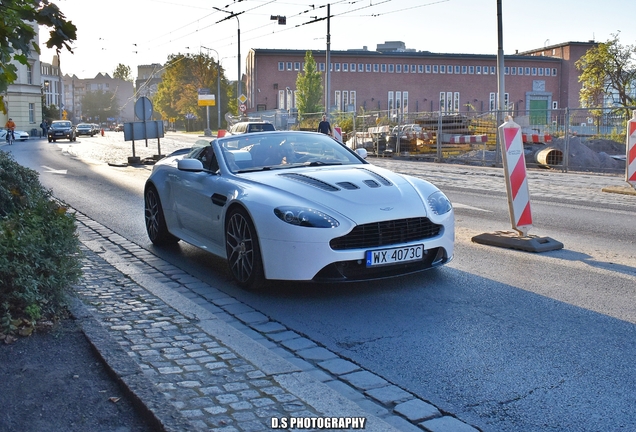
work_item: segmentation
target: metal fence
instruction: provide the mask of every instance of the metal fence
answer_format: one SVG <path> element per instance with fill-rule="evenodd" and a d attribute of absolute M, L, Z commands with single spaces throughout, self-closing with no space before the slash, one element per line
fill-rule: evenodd
<path fill-rule="evenodd" d="M 497 128 L 510 116 L 521 127 L 527 165 L 554 169 L 611 173 L 621 173 L 625 171 L 627 122 L 631 117 L 631 109 L 545 109 L 478 112 L 469 107 L 466 111 L 457 113 L 430 112 L 400 113 L 396 111 L 350 112 L 330 112 L 331 125 L 342 129 L 344 143 L 353 148 L 365 148 L 374 157 L 396 157 L 487 166 L 501 166 L 501 155 Z M 323 113 L 304 114 L 300 117 L 296 111 L 274 110 L 263 112 L 250 113 L 249 119 L 271 121 L 278 130 L 316 130 Z M 227 118 L 229 124 L 240 119 Z"/>

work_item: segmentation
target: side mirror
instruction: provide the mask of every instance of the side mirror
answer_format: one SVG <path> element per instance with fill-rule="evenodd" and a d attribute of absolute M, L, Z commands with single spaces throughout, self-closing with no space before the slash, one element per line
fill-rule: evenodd
<path fill-rule="evenodd" d="M 366 149 L 362 148 L 359 148 L 354 151 L 361 157 L 361 158 L 366 159 L 368 154 Z"/>
<path fill-rule="evenodd" d="M 181 159 L 177 161 L 177 168 L 182 171 L 193 172 L 199 172 L 203 171 L 203 165 L 201 161 L 197 159 L 185 158 L 187 159 Z"/>

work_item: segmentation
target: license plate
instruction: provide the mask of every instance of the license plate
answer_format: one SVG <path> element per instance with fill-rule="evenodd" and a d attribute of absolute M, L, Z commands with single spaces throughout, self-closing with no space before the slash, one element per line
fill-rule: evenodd
<path fill-rule="evenodd" d="M 55 136 L 61 136 L 65 134 L 62 132 L 57 132 L 56 131 Z"/>
<path fill-rule="evenodd" d="M 366 251 L 366 267 L 371 267 L 408 262 L 422 260 L 424 249 L 424 245 L 417 245 L 413 246 L 374 250 Z"/>

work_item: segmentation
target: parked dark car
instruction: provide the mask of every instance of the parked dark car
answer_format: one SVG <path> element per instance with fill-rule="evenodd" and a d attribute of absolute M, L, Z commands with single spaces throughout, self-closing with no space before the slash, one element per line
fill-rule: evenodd
<path fill-rule="evenodd" d="M 75 128 L 70 121 L 66 120 L 54 120 L 51 124 L 48 130 L 48 142 L 54 142 L 59 139 L 67 139 L 70 141 L 76 141 L 76 132 Z"/>

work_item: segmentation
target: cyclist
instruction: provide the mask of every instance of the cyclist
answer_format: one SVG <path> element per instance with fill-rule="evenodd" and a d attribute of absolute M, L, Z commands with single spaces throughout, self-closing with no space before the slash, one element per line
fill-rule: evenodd
<path fill-rule="evenodd" d="M 11 118 L 9 118 L 6 124 L 7 134 L 6 138 L 10 145 L 12 144 L 15 139 L 14 132 L 16 126 L 15 122 L 13 122 Z"/>

